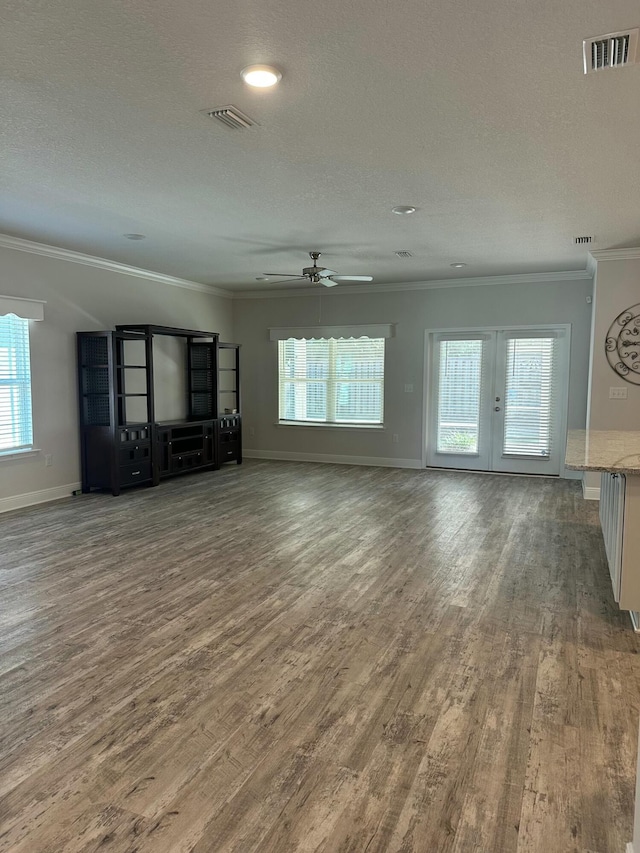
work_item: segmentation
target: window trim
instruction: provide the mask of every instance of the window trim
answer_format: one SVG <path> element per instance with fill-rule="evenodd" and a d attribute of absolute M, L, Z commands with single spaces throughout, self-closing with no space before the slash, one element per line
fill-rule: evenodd
<path fill-rule="evenodd" d="M 9 461 L 36 456 L 42 453 L 42 448 L 33 447 L 33 448 L 26 450 L 5 450 L 0 452 L 0 464 Z"/>
<path fill-rule="evenodd" d="M 343 422 L 336 423 L 332 422 L 308 421 L 279 420 L 273 423 L 278 427 L 294 428 L 298 427 L 304 429 L 308 428 L 333 429 L 372 430 L 384 431 L 388 428 L 382 423 L 371 423 L 359 422 L 355 423 Z"/>

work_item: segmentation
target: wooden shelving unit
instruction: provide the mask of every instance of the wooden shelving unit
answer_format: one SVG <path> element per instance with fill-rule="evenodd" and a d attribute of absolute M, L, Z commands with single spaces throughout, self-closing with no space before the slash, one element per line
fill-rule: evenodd
<path fill-rule="evenodd" d="M 110 489 L 115 496 L 123 486 L 152 482 L 152 439 L 153 383 L 151 348 L 148 341 L 141 341 L 139 336 L 116 331 L 78 333 L 77 337 L 82 485 L 82 491 L 87 492 L 93 487 Z M 135 363 L 128 359 L 135 354 Z"/>
<path fill-rule="evenodd" d="M 218 456 L 220 464 L 233 461 L 242 464 L 242 430 L 240 386 L 240 345 L 218 341 L 217 350 L 218 376 Z"/>
<path fill-rule="evenodd" d="M 242 461 L 239 403 L 239 347 L 234 344 L 219 344 L 217 333 L 143 324 L 116 326 L 116 331 L 77 332 L 82 491 L 87 493 L 91 488 L 109 489 L 115 496 L 125 487 L 142 483 L 157 485 L 162 478 L 189 471 L 218 469 L 221 461 Z M 187 415 L 186 419 L 158 423 L 155 418 L 153 370 L 153 338 L 158 335 L 186 338 L 187 347 Z M 223 361 L 231 354 L 232 365 L 220 367 L 221 352 Z M 232 411 L 218 417 L 221 406 Z M 219 375 L 225 375 L 225 382 L 220 390 Z M 228 399 L 227 405 L 221 403 L 222 396 Z"/>

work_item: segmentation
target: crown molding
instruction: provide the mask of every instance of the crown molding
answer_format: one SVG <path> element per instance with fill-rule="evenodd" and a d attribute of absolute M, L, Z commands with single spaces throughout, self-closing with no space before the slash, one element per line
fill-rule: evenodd
<path fill-rule="evenodd" d="M 107 259 L 89 255 L 70 250 L 7 235 L 0 234 L 0 247 L 6 248 L 88 266 L 157 282 L 181 288 L 227 298 L 231 298 L 233 294 L 229 291 L 214 286 L 175 277 L 161 273 L 144 269 Z"/>
<path fill-rule="evenodd" d="M 588 260 L 591 258 L 595 262 L 611 260 L 627 260 L 640 259 L 640 247 L 633 247 L 631 248 L 595 250 L 588 253 Z"/>
<path fill-rule="evenodd" d="M 316 287 L 299 288 L 284 290 L 239 291 L 232 294 L 234 299 L 289 298 L 305 296 L 331 295 L 370 294 L 370 293 L 412 291 L 447 288 L 473 287 L 498 285 L 558 283 L 564 281 L 591 280 L 593 276 L 589 269 L 580 270 L 481 277 L 451 279 L 387 284 L 373 284 L 320 289 Z"/>
<path fill-rule="evenodd" d="M 0 234 L 0 247 L 6 248 L 88 266 L 225 298 L 244 299 L 311 297 L 322 295 L 361 295 L 373 293 L 415 291 L 444 288 L 523 284 L 540 284 L 592 279 L 595 272 L 596 261 L 640 258 L 640 248 L 632 249 L 604 250 L 589 253 L 587 269 L 579 270 L 438 280 L 349 286 L 320 290 L 316 287 L 311 287 L 280 290 L 235 291 L 180 278 L 79 252 L 8 235 Z"/>

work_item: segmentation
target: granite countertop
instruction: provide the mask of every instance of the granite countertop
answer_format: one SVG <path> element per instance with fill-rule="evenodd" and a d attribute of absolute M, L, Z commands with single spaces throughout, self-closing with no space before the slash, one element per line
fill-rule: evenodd
<path fill-rule="evenodd" d="M 568 431 L 565 467 L 569 469 L 600 472 L 613 472 L 629 474 L 640 474 L 640 431 L 574 430 Z"/>

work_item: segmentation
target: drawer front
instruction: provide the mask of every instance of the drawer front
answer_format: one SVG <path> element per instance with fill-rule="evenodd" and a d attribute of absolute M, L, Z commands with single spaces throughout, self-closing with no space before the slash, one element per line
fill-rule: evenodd
<path fill-rule="evenodd" d="M 236 441 L 220 442 L 219 455 L 220 455 L 219 462 L 222 463 L 229 461 L 238 459 L 240 455 L 240 443 Z"/>
<path fill-rule="evenodd" d="M 194 453 L 173 455 L 171 458 L 171 472 L 174 473 L 194 469 L 202 466 L 205 464 L 202 452 L 198 452 Z"/>
<path fill-rule="evenodd" d="M 121 466 L 132 465 L 137 462 L 141 462 L 150 460 L 150 456 L 151 450 L 150 445 L 133 445 L 131 446 L 121 447 L 119 457 Z"/>
<path fill-rule="evenodd" d="M 120 485 L 124 486 L 133 484 L 151 479 L 151 466 L 150 461 L 144 461 L 135 464 L 120 466 L 119 473 Z"/>

